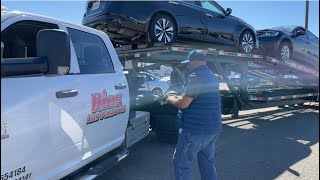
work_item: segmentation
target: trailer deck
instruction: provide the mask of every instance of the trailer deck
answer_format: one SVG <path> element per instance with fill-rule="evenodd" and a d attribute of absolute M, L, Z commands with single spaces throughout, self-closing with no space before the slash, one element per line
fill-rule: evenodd
<path fill-rule="evenodd" d="M 223 77 L 223 81 L 226 82 L 230 90 L 229 95 L 225 95 L 227 104 L 230 108 L 230 98 L 233 99 L 232 107 L 227 111 L 236 116 L 239 110 L 251 109 L 272 106 L 280 106 L 294 104 L 300 104 L 306 101 L 318 100 L 319 92 L 319 70 L 298 63 L 292 60 L 280 60 L 260 54 L 247 54 L 232 52 L 211 48 L 206 48 L 188 47 L 185 45 L 164 46 L 163 44 L 157 44 L 152 47 L 143 46 L 139 49 L 121 48 L 116 48 L 120 60 L 123 64 L 125 70 L 129 70 L 133 68 L 137 62 L 171 64 L 177 64 L 186 59 L 189 52 L 195 49 L 201 49 L 207 56 L 208 60 L 215 72 Z M 260 79 L 270 84 L 265 85 L 261 84 L 257 86 L 249 86 L 248 77 Z M 239 85 L 235 84 L 230 81 L 230 71 L 240 74 Z"/>

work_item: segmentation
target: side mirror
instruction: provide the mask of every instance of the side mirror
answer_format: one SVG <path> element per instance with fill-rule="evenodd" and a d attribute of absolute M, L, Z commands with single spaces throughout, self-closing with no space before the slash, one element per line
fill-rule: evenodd
<path fill-rule="evenodd" d="M 306 33 L 306 31 L 301 29 L 300 29 L 296 31 L 296 35 L 298 36 L 307 34 Z"/>
<path fill-rule="evenodd" d="M 228 16 L 232 13 L 232 9 L 231 8 L 227 8 L 225 14 L 227 16 Z"/>
<path fill-rule="evenodd" d="M 70 69 L 71 56 L 70 53 L 70 40 L 69 35 L 65 32 L 61 30 L 47 29 L 38 32 L 37 39 L 37 56 L 40 58 L 46 58 L 48 63 L 48 72 L 45 74 L 53 74 L 64 75 L 68 73 Z"/>

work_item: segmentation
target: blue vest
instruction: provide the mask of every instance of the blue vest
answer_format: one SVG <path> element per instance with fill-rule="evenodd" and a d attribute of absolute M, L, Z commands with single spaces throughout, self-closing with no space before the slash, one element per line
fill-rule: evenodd
<path fill-rule="evenodd" d="M 198 134 L 211 134 L 219 132 L 222 130 L 221 109 L 221 101 L 219 89 L 219 82 L 211 70 L 206 66 L 202 66 L 195 69 L 189 74 L 183 89 L 190 85 L 186 84 L 190 78 L 193 78 L 193 81 L 196 81 L 194 86 L 198 86 L 195 89 L 197 95 L 191 103 L 188 108 L 179 111 L 178 118 L 178 124 L 180 128 L 185 129 L 193 133 Z"/>

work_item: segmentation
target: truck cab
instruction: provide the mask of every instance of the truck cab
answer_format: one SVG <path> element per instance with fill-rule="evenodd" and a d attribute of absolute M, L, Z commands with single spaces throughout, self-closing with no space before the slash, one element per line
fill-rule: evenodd
<path fill-rule="evenodd" d="M 117 55 L 107 35 L 94 29 L 43 16 L 9 10 L 1 7 L 1 148 L 1 179 L 60 179 L 84 166 L 105 154 L 121 146 L 124 141 L 128 123 L 130 106 L 128 84 Z"/>

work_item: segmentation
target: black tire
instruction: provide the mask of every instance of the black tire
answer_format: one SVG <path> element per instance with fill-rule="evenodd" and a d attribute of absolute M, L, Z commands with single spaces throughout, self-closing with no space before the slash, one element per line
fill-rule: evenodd
<path fill-rule="evenodd" d="M 280 60 L 282 60 L 291 59 L 292 55 L 292 51 L 291 44 L 289 42 L 285 41 L 281 42 L 281 43 L 278 49 L 276 57 L 277 58 Z M 282 56 L 282 51 L 285 51 L 286 48 L 289 51 L 288 56 L 286 59 L 285 55 Z"/>
<path fill-rule="evenodd" d="M 281 105 L 283 106 L 278 106 L 278 108 L 285 108 L 285 105 Z"/>
<path fill-rule="evenodd" d="M 253 34 L 253 33 L 248 30 L 244 30 L 246 31 L 243 31 L 239 39 L 239 43 L 238 48 L 240 52 L 245 53 L 253 53 L 253 52 L 255 49 L 256 40 Z M 244 44 L 242 43 L 245 41 L 248 43 L 243 45 Z M 249 50 L 251 45 L 253 49 Z M 246 45 L 250 45 L 250 46 L 246 46 Z M 252 39 L 249 38 L 251 37 Z"/>
<path fill-rule="evenodd" d="M 149 30 L 149 34 L 152 43 L 163 42 L 167 45 L 170 46 L 175 41 L 177 34 L 177 28 L 173 19 L 170 17 L 166 15 L 162 14 L 157 14 L 156 16 L 152 18 L 150 23 Z M 163 27 L 165 27 L 166 31 L 163 35 L 163 32 L 162 34 L 160 29 L 164 30 Z M 158 23 L 161 22 L 169 22 L 164 24 L 166 25 L 160 24 Z M 161 21 L 164 20 L 166 21 Z M 172 31 L 171 29 L 172 27 Z M 170 42 L 169 40 L 170 38 Z"/>
<path fill-rule="evenodd" d="M 178 129 L 176 121 L 176 114 L 158 114 L 155 116 L 153 116 L 153 119 L 155 128 L 154 128 L 157 138 L 160 141 L 158 142 L 173 144 L 177 143 L 178 135 Z"/>
<path fill-rule="evenodd" d="M 163 92 L 160 88 L 156 88 L 152 90 L 152 94 L 157 95 L 162 95 L 163 93 Z M 158 93 L 155 92 L 159 91 L 158 92 Z"/>

